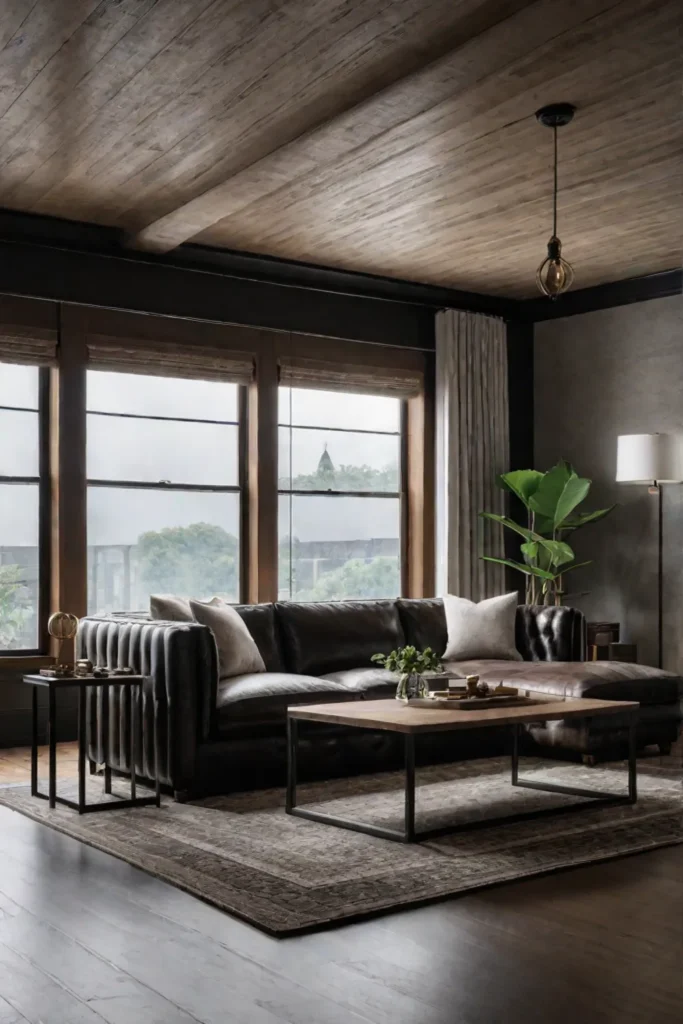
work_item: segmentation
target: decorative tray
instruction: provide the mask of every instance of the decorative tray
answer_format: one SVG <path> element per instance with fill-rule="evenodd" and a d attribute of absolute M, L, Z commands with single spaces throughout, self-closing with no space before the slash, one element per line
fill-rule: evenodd
<path fill-rule="evenodd" d="M 410 698 L 407 702 L 408 706 L 442 710 L 446 709 L 453 710 L 474 710 L 502 706 L 517 706 L 534 705 L 542 702 L 533 698 L 516 695 L 503 695 L 484 697 L 469 697 L 465 695 L 446 698 Z"/>

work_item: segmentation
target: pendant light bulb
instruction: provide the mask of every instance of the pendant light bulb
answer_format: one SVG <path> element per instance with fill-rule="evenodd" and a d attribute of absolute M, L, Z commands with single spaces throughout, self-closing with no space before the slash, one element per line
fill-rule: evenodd
<path fill-rule="evenodd" d="M 537 284 L 542 293 L 554 300 L 570 288 L 574 278 L 573 268 L 561 255 L 561 241 L 554 235 L 548 242 L 548 255 L 537 271 Z"/>
<path fill-rule="evenodd" d="M 554 300 L 570 288 L 574 278 L 573 267 L 561 256 L 562 244 L 557 234 L 558 159 L 557 142 L 557 129 L 567 124 L 572 120 L 575 108 L 569 104 L 553 104 L 537 111 L 536 117 L 540 124 L 553 129 L 554 143 L 553 215 L 553 232 L 548 244 L 546 257 L 539 267 L 536 275 L 537 285 L 543 294 Z"/>

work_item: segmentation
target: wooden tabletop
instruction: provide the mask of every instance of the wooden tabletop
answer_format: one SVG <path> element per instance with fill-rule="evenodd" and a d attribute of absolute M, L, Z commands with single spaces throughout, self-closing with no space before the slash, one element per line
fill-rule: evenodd
<path fill-rule="evenodd" d="M 384 700 L 372 700 L 288 707 L 289 718 L 404 733 L 425 733 L 458 730 L 489 726 L 608 715 L 638 710 L 638 702 L 589 699 L 543 702 L 533 705 L 507 706 L 474 710 L 434 709 L 408 706 L 393 698 Z"/>
<path fill-rule="evenodd" d="M 117 684 L 128 684 L 139 685 L 144 682 L 146 677 L 140 674 L 111 674 L 107 676 L 48 676 L 36 673 L 32 674 L 25 674 L 22 678 L 24 683 L 35 686 L 51 686 L 55 688 L 79 686 L 101 686 Z"/>

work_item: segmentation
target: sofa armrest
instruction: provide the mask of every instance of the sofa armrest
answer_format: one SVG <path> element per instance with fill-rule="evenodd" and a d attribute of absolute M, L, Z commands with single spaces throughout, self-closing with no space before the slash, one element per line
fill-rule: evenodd
<path fill-rule="evenodd" d="M 155 778 L 154 737 L 154 714 L 158 716 L 160 746 L 159 759 L 160 781 L 176 790 L 189 789 L 195 772 L 197 746 L 209 739 L 215 730 L 217 678 L 217 655 L 214 637 L 207 627 L 193 623 L 142 621 L 138 619 L 88 617 L 81 620 L 77 642 L 77 657 L 87 658 L 97 665 L 132 669 L 147 678 L 141 697 L 137 716 L 138 726 L 136 772 L 149 779 Z M 110 766 L 121 771 L 130 771 L 130 689 L 113 681 L 108 689 L 109 699 L 108 715 L 103 714 L 103 691 L 99 688 L 88 694 L 88 734 L 89 756 L 101 762 L 107 749 Z M 108 738 L 102 731 L 108 720 Z"/>

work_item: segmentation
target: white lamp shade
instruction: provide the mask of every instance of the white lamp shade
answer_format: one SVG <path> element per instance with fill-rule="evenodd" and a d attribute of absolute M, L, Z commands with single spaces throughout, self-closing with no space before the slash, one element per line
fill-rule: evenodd
<path fill-rule="evenodd" d="M 683 481 L 683 446 L 681 438 L 667 434 L 633 434 L 618 436 L 616 482 L 649 483 L 670 483 Z"/>

